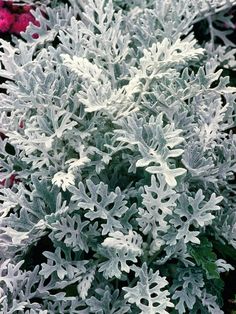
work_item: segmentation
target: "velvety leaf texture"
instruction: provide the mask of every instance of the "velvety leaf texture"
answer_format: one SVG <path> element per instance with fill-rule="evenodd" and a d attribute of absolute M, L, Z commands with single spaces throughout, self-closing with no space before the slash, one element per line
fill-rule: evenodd
<path fill-rule="evenodd" d="M 31 11 L 38 25 L 30 24 L 19 37 L 14 36 L 8 41 L 0 39 L 0 292 L 0 313 L 5 314 L 164 314 L 189 313 L 220 314 L 224 312 L 222 299 L 223 279 L 233 271 L 236 260 L 236 194 L 235 181 L 236 163 L 235 108 L 236 90 L 234 82 L 226 75 L 236 69 L 235 50 L 232 35 L 231 7 L 236 4 L 236 0 L 68 0 L 66 5 L 61 0 L 24 2 L 34 4 Z M 205 26 L 204 40 L 200 40 L 196 28 Z"/>

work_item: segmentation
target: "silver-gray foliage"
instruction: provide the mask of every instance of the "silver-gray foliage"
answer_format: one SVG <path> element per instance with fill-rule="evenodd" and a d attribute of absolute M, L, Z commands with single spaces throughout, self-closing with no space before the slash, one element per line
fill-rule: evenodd
<path fill-rule="evenodd" d="M 0 94 L 0 131 L 8 136 L 0 142 L 0 180 L 17 175 L 15 184 L 0 187 L 0 312 L 4 314 L 17 313 L 36 314 L 62 314 L 185 313 L 221 313 L 220 272 L 229 270 L 233 267 L 222 259 L 218 259 L 213 251 L 211 239 L 218 243 L 236 249 L 235 187 L 233 183 L 236 167 L 236 138 L 231 130 L 235 127 L 235 88 L 229 86 L 229 78 L 222 74 L 221 65 L 228 69 L 235 66 L 234 51 L 225 33 L 217 31 L 217 22 L 229 21 L 224 11 L 236 3 L 231 0 L 157 0 L 133 1 L 105 0 L 71 0 L 71 5 L 47 7 L 44 14 L 38 7 L 33 14 L 41 26 L 30 25 L 20 39 L 13 38 L 13 44 L 0 39 L 0 76 L 5 80 L 0 86 L 7 91 Z M 200 46 L 192 31 L 193 24 L 206 17 L 211 27 L 211 41 Z M 214 42 L 217 37 L 222 38 L 222 46 Z M 9 150 L 9 144 L 14 148 L 14 152 Z"/>

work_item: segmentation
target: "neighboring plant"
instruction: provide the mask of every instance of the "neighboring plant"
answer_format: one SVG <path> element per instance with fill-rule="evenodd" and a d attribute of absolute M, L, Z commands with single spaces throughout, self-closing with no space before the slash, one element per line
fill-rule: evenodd
<path fill-rule="evenodd" d="M 19 35 L 20 33 L 25 31 L 30 22 L 38 26 L 39 26 L 39 24 L 35 18 L 30 12 L 30 11 L 33 7 L 28 4 L 17 4 L 12 1 L 4 1 L 0 0 L 0 34 L 7 34 L 5 33 Z M 37 37 L 37 34 L 33 34 L 34 37 Z"/>
<path fill-rule="evenodd" d="M 236 1 L 221 1 L 171 0 L 139 1 L 71 0 L 71 5 L 48 7 L 43 11 L 38 8 L 30 12 L 38 24 L 31 23 L 18 41 L 15 37 L 13 44 L 0 39 L 0 76 L 6 80 L 0 87 L 7 91 L 0 94 L 0 137 L 1 172 L 0 177 L 0 312 L 6 314 L 15 313 L 36 314 L 87 314 L 91 313 L 110 314 L 223 313 L 223 274 L 233 270 L 236 252 L 235 175 L 236 167 L 235 106 L 235 88 L 229 86 L 229 78 L 222 74 L 222 68 L 232 69 L 235 64 L 233 43 L 215 42 L 214 31 L 211 27 L 209 42 L 198 43 L 192 32 L 193 25 L 200 19 L 217 20 L 210 14 L 217 10 L 223 20 L 222 9 L 229 9 Z"/>

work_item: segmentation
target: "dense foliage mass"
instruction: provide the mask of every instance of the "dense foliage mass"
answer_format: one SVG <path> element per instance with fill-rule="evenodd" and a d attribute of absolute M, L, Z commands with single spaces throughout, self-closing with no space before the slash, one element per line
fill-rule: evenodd
<path fill-rule="evenodd" d="M 55 1 L 53 6 L 36 7 L 30 12 L 38 24 L 30 24 L 20 38 L 13 37 L 11 43 L 0 39 L 0 77 L 5 80 L 1 85 L 0 104 L 0 166 L 0 313 L 51 314 L 110 314 L 223 313 L 223 275 L 233 270 L 236 252 L 235 172 L 236 168 L 235 106 L 235 88 L 229 86 L 229 80 L 222 69 L 232 70 L 235 66 L 233 43 L 228 38 L 232 22 L 226 13 L 236 1 L 172 0 L 126 0 L 72 0 L 67 6 Z M 201 19 L 209 26 L 206 41 L 199 44 L 192 31 L 193 25 Z"/>

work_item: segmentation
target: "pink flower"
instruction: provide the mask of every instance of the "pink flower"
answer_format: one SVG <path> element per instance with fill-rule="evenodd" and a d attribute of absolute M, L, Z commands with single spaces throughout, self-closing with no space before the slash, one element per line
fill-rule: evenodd
<path fill-rule="evenodd" d="M 21 14 L 14 14 L 15 16 L 15 21 L 11 28 L 11 32 L 16 34 L 20 34 L 20 32 L 24 32 L 31 21 L 34 25 L 39 25 L 39 23 L 34 17 L 31 13 L 23 13 Z"/>
<path fill-rule="evenodd" d="M 28 13 L 31 9 L 32 8 L 31 5 L 25 4 L 23 7 L 23 11 L 26 13 Z"/>
<path fill-rule="evenodd" d="M 39 34 L 35 33 L 32 35 L 33 40 L 34 39 L 38 39 L 39 38 Z"/>
<path fill-rule="evenodd" d="M 19 128 L 22 128 L 20 129 L 24 128 L 25 125 L 24 120 L 20 120 L 19 124 Z"/>
<path fill-rule="evenodd" d="M 10 13 L 8 9 L 4 8 L 0 8 L 0 32 L 4 32 L 3 33 L 7 32 L 10 28 L 14 21 L 14 15 Z"/>
<path fill-rule="evenodd" d="M 15 177 L 17 177 L 17 174 L 11 174 L 9 178 L 5 179 L 4 178 L 1 182 L 0 180 L 0 186 L 2 186 L 10 188 L 16 183 L 18 183 L 21 181 Z"/>
<path fill-rule="evenodd" d="M 8 137 L 4 134 L 5 133 L 0 132 L 0 139 L 3 140 Z"/>
<path fill-rule="evenodd" d="M 5 3 L 8 7 L 10 10 L 11 11 L 17 11 L 19 8 L 19 6 L 14 4 L 14 1 L 12 0 L 7 0 L 9 1 L 5 1 Z"/>
<path fill-rule="evenodd" d="M 4 2 L 3 0 L 0 0 L 0 7 L 3 7 L 5 3 Z"/>

